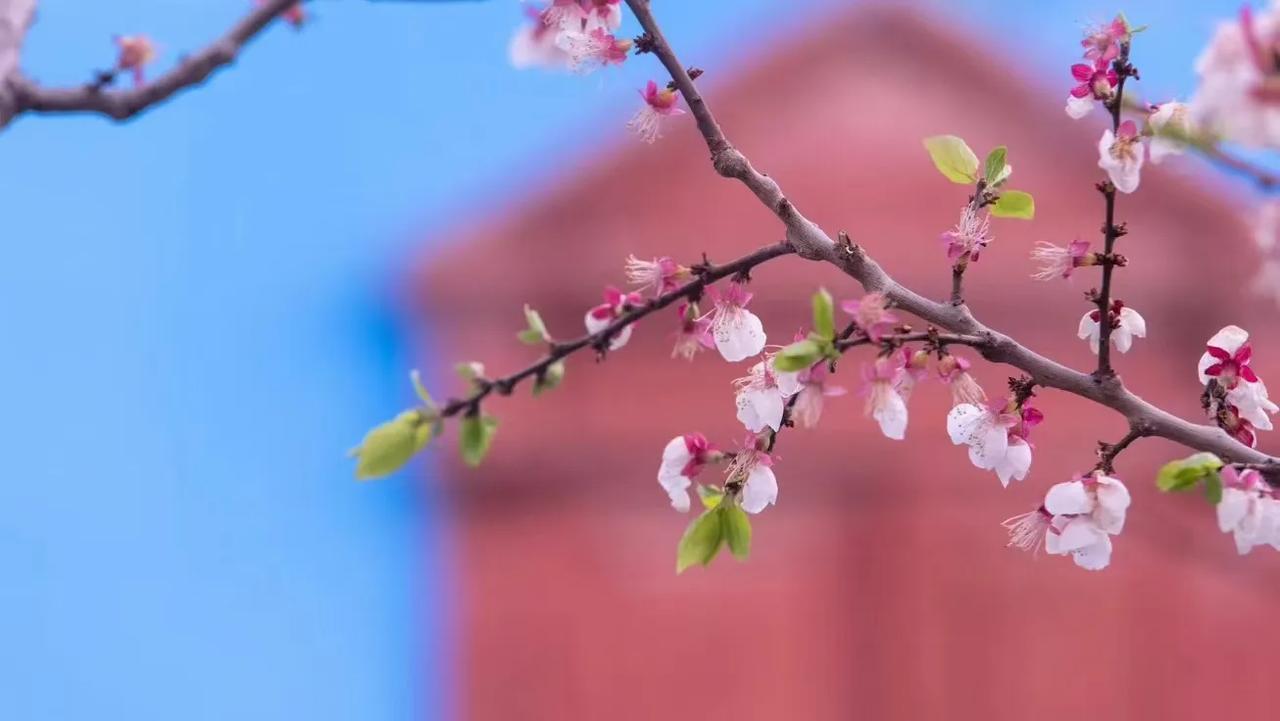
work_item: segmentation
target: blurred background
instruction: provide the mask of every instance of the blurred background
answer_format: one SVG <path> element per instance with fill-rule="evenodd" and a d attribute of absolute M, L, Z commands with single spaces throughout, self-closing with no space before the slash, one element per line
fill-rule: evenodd
<path fill-rule="evenodd" d="M 1156 497 L 1149 479 L 1174 447 L 1144 439 L 1120 461 L 1136 501 L 1110 569 L 1100 575 L 1005 550 L 1000 520 L 1034 508 L 1046 487 L 1090 466 L 1094 442 L 1123 435 L 1121 419 L 1047 392 L 1032 476 L 1005 493 L 945 438 L 945 390 L 918 390 L 907 446 L 880 437 L 853 396 L 830 403 L 823 428 L 782 439 L 779 505 L 757 519 L 754 558 L 673 576 L 674 546 L 688 519 L 671 512 L 652 475 L 669 437 L 699 429 L 725 443 L 737 436 L 728 383 L 744 370 L 704 356 L 689 366 L 671 361 L 665 327 L 655 322 L 604 366 L 575 358 L 562 391 L 496 404 L 502 424 L 489 464 L 464 472 L 446 442 L 394 478 L 359 485 L 344 454 L 369 427 L 412 402 L 406 371 L 421 366 L 440 396 L 459 390 L 449 370 L 456 360 L 481 360 L 500 373 L 530 360 L 513 339 L 525 301 L 541 309 L 555 334 L 571 335 L 628 253 L 725 259 L 778 238 L 778 227 L 739 186 L 716 179 L 687 117 L 650 149 L 624 133 L 640 85 L 662 73 L 650 56 L 586 77 L 510 68 L 505 46 L 523 16 L 515 0 L 449 4 L 316 0 L 301 32 L 278 23 L 206 85 L 121 126 L 95 117 L 23 117 L 0 134 L 0 189 L 7 211 L 0 288 L 9 470 L 0 499 L 0 718 L 11 719 L 1023 718 L 1180 717 L 1265 711 L 1280 573 L 1266 550 L 1239 559 L 1199 499 Z M 824 228 L 846 228 L 903 281 L 941 297 L 948 277 L 936 239 L 966 198 L 931 169 L 919 138 L 955 132 L 980 150 L 1007 143 L 1017 186 L 1036 194 L 1037 220 L 996 223 L 996 242 L 973 273 L 970 302 L 979 316 L 1079 368 L 1092 360 L 1074 332 L 1087 283 L 1033 285 L 1026 253 L 1033 241 L 1094 237 L 1101 220 L 1095 152 L 1101 114 L 1073 124 L 1062 111 L 1082 29 L 1122 11 L 1148 29 L 1134 45 L 1145 100 L 1185 99 L 1194 87 L 1193 59 L 1234 2 L 855 2 L 832 0 L 655 1 L 654 9 L 684 61 L 708 70 L 703 84 L 729 135 Z M 1146 315 L 1152 336 L 1118 361 L 1127 382 L 1142 394 L 1189 418 L 1199 409 L 1192 367 L 1207 336 L 1230 321 L 1254 330 L 1262 375 L 1280 370 L 1274 307 L 1249 296 L 1251 189 L 1186 157 L 1150 173 L 1120 213 L 1131 225 L 1121 297 Z M 47 85 L 77 84 L 114 59 L 113 33 L 148 33 L 162 46 L 155 73 L 216 36 L 245 11 L 248 0 L 43 0 L 24 55 L 25 71 Z M 779 261 L 756 274 L 757 307 L 775 341 L 791 337 L 818 283 L 847 298 L 857 292 L 845 279 L 800 261 Z M 988 389 L 1003 385 L 1004 368 L 980 368 Z M 1215 284 L 1187 293 L 1211 261 Z"/>

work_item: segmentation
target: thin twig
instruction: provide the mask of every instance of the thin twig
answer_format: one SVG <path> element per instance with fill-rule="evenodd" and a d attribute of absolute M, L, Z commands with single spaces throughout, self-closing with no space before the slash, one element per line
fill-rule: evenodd
<path fill-rule="evenodd" d="M 1104 263 L 1102 267 L 1101 289 L 1096 300 L 1099 313 L 1099 339 L 1097 375 L 1107 376 L 1115 374 L 1110 362 L 1110 340 L 1113 328 L 1111 316 L 1112 279 L 1116 264 Z M 1130 46 L 1127 41 L 1120 45 L 1120 54 L 1114 61 L 1114 67 L 1119 75 L 1114 97 L 1106 104 L 1111 116 L 1113 136 L 1118 137 L 1123 107 L 1123 96 L 1125 83 L 1132 70 L 1128 61 Z M 1115 223 L 1116 186 L 1108 181 L 1100 186 L 1105 197 L 1104 244 L 1104 257 L 1114 257 L 1114 245 L 1121 233 Z"/>

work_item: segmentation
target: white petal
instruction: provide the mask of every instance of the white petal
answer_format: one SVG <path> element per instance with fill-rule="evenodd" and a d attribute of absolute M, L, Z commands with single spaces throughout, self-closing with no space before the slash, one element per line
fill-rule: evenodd
<path fill-rule="evenodd" d="M 1145 319 L 1135 310 L 1127 306 L 1123 306 L 1119 314 L 1119 325 L 1129 331 L 1134 336 L 1140 338 L 1145 338 L 1147 333 Z"/>
<path fill-rule="evenodd" d="M 1095 102 L 1091 95 L 1087 95 L 1081 99 L 1069 94 L 1067 100 L 1065 111 L 1072 119 L 1080 119 L 1086 116 L 1093 110 Z"/>
<path fill-rule="evenodd" d="M 730 362 L 737 362 L 758 354 L 763 350 L 766 342 L 766 336 L 761 322 L 757 316 L 742 308 L 728 309 L 717 317 L 712 329 L 716 347 L 724 358 Z"/>
<path fill-rule="evenodd" d="M 1053 515 L 1065 515 L 1086 514 L 1091 512 L 1095 505 L 1094 499 L 1087 491 L 1082 481 L 1069 481 L 1056 484 L 1049 489 L 1046 495 L 1044 505 L 1046 510 Z"/>
<path fill-rule="evenodd" d="M 1110 340 L 1113 346 L 1121 353 L 1125 353 L 1131 348 L 1133 337 L 1127 328 L 1119 326 L 1112 329 Z"/>
<path fill-rule="evenodd" d="M 1238 326 L 1230 325 L 1221 329 L 1210 338 L 1207 345 L 1223 349 L 1229 354 L 1233 354 L 1248 341 L 1249 336 L 1248 332 Z"/>
<path fill-rule="evenodd" d="M 1106 534 L 1098 528 L 1088 516 L 1078 516 L 1068 519 L 1057 535 L 1054 552 L 1059 553 L 1071 552 L 1096 544 L 1100 538 L 1106 538 Z"/>
<path fill-rule="evenodd" d="M 1091 349 L 1096 355 L 1099 351 L 1100 326 L 1098 322 L 1094 321 L 1091 317 L 1091 312 L 1084 314 L 1079 324 L 1077 334 L 1079 339 L 1087 339 Z"/>
<path fill-rule="evenodd" d="M 802 390 L 802 385 L 799 379 L 800 372 L 785 372 L 773 370 L 778 391 L 783 398 L 789 398 Z"/>
<path fill-rule="evenodd" d="M 1220 530 L 1225 533 L 1234 531 L 1243 521 L 1249 510 L 1251 493 L 1238 488 L 1226 488 L 1223 492 L 1223 496 L 1217 507 L 1217 517 Z"/>
<path fill-rule="evenodd" d="M 736 416 L 750 432 L 757 433 L 768 427 L 776 431 L 780 429 L 785 406 L 785 401 L 776 388 L 748 388 L 738 393 L 736 399 L 738 411 Z"/>
<path fill-rule="evenodd" d="M 1167 157 L 1183 153 L 1186 146 L 1182 143 L 1163 136 L 1156 136 L 1151 139 L 1149 146 L 1150 159 L 1153 163 L 1158 164 Z"/>
<path fill-rule="evenodd" d="M 1003 486 L 1007 487 L 1011 478 L 1020 481 L 1026 477 L 1032 462 L 1032 451 L 1030 445 L 1021 440 L 1017 440 L 1009 444 L 1003 458 L 996 464 L 994 469 Z"/>
<path fill-rule="evenodd" d="M 681 512 L 688 512 L 690 508 L 690 494 L 688 490 L 692 484 L 692 480 L 678 471 L 665 467 L 659 470 L 658 481 L 667 493 L 671 501 L 672 507 Z"/>
<path fill-rule="evenodd" d="M 898 440 L 903 440 L 908 422 L 908 410 L 905 402 L 899 393 L 895 390 L 889 390 L 886 394 L 886 402 L 873 412 L 873 417 L 878 421 L 883 434 L 889 439 Z"/>
<path fill-rule="evenodd" d="M 677 436 L 670 441 L 664 448 L 662 456 L 662 467 L 673 467 L 681 469 L 691 460 L 691 455 L 688 450 L 688 447 L 683 436 Z"/>
<path fill-rule="evenodd" d="M 1260 381 L 1253 383 L 1241 380 L 1234 389 L 1227 392 L 1227 399 L 1238 408 L 1240 415 L 1251 422 L 1257 428 L 1263 430 L 1272 430 L 1274 426 L 1269 416 L 1280 410 L 1269 398 L 1265 384 Z"/>
<path fill-rule="evenodd" d="M 594 334 L 603 330 L 616 319 L 612 317 L 604 318 L 597 318 L 589 310 L 584 319 L 584 323 L 588 333 Z M 627 325 L 622 328 L 611 338 L 609 346 L 610 350 L 616 350 L 621 348 L 626 345 L 631 336 L 633 326 Z"/>
<path fill-rule="evenodd" d="M 770 467 L 762 465 L 755 465 L 749 474 L 743 487 L 741 501 L 741 506 L 745 512 L 756 514 L 765 509 L 768 505 L 775 504 L 778 494 L 778 489 L 776 477 Z"/>
<path fill-rule="evenodd" d="M 1086 570 L 1102 570 L 1109 565 L 1112 549 L 1111 539 L 1105 534 L 1099 537 L 1096 542 L 1087 546 L 1080 548 L 1073 552 L 1073 559 L 1077 566 Z"/>
<path fill-rule="evenodd" d="M 1111 534 L 1117 534 L 1122 531 L 1125 521 L 1126 512 L 1131 502 L 1131 497 L 1125 485 L 1118 479 L 1106 476 L 1099 476 L 1095 492 L 1097 504 L 1094 514 L 1094 518 L 1100 528 L 1104 531 Z"/>
<path fill-rule="evenodd" d="M 997 424 L 993 415 L 987 410 L 972 404 L 961 404 L 956 406 L 949 412 L 947 422 L 948 431 L 953 443 L 968 445 L 970 461 L 979 469 L 991 469 L 1005 455 L 1008 446 L 1007 429 Z"/>
<path fill-rule="evenodd" d="M 969 444 L 969 439 L 974 433 L 976 424 L 982 423 L 985 417 L 988 423 L 994 422 L 985 410 L 974 404 L 965 403 L 954 406 L 947 415 L 946 424 L 949 435 L 954 445 Z"/>

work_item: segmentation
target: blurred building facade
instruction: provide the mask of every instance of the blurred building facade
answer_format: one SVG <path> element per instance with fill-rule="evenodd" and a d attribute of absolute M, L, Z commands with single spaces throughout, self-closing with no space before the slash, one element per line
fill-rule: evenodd
<path fill-rule="evenodd" d="M 654 479 L 662 447 L 673 435 L 698 430 L 727 446 L 740 436 L 730 382 L 748 369 L 707 353 L 690 364 L 668 358 L 674 318 L 661 316 L 639 326 L 630 344 L 601 364 L 574 357 L 564 387 L 536 400 L 522 392 L 494 406 L 502 422 L 491 458 L 476 472 L 446 460 L 454 567 L 453 648 L 460 714 L 470 719 L 838 719 L 1179 718 L 1254 713 L 1270 707 L 1271 610 L 1280 602 L 1280 567 L 1265 549 L 1240 559 L 1199 497 L 1161 497 L 1152 484 L 1157 465 L 1182 450 L 1162 440 L 1141 439 L 1118 462 L 1135 500 L 1108 571 L 1088 574 L 1064 559 L 1008 551 L 1000 520 L 1036 507 L 1048 486 L 1092 466 L 1095 443 L 1124 435 L 1123 419 L 1059 392 L 1043 391 L 1034 465 L 1027 480 L 1003 491 L 993 474 L 975 470 L 944 432 L 949 393 L 935 382 L 916 389 L 906 442 L 883 439 L 855 395 L 832 400 L 818 430 L 785 432 L 778 448 L 779 504 L 755 518 L 755 549 L 747 565 L 722 557 L 711 567 L 674 575 L 674 546 L 689 518 L 672 511 Z M 935 298 L 946 296 L 950 273 L 936 236 L 955 222 L 966 191 L 937 176 L 919 142 L 924 136 L 954 132 L 979 151 L 1007 144 L 1016 186 L 1038 198 L 1035 221 L 995 221 L 995 242 L 970 271 L 966 296 L 976 315 L 1040 351 L 1082 369 L 1095 360 L 1074 334 L 1093 275 L 1044 285 L 1029 280 L 1031 244 L 1098 238 L 1102 217 L 1095 149 L 1102 117 L 1072 123 L 1061 110 L 1065 87 L 1039 88 L 1003 59 L 998 37 L 962 37 L 907 12 L 880 8 L 846 13 L 726 78 L 714 68 L 706 92 L 728 134 L 811 218 L 829 230 L 846 229 L 898 279 Z M 683 118 L 653 147 L 625 142 L 560 186 L 539 191 L 465 229 L 416 276 L 414 301 L 439 346 L 484 362 L 496 373 L 522 366 L 537 352 L 514 343 L 523 302 L 540 309 L 555 335 L 574 337 L 603 285 L 620 284 L 625 256 L 728 259 L 781 237 L 777 221 L 739 184 L 716 177 L 691 122 Z M 1199 414 L 1195 363 L 1208 336 L 1230 321 L 1257 331 L 1275 327 L 1275 309 L 1246 298 L 1251 258 L 1244 211 L 1222 188 L 1185 161 L 1146 172 L 1141 190 L 1118 204 L 1132 232 L 1120 242 L 1133 263 L 1119 274 L 1119 296 L 1146 316 L 1151 334 L 1116 362 L 1130 388 L 1186 418 Z M 862 291 L 831 268 L 792 258 L 765 265 L 753 277 L 754 305 L 775 343 L 785 343 L 807 320 L 808 295 L 821 284 L 842 298 Z M 1011 369 L 975 363 L 987 391 L 999 393 Z M 1280 345 L 1259 338 L 1262 375 L 1280 370 Z M 856 390 L 861 356 L 843 363 L 839 380 Z"/>

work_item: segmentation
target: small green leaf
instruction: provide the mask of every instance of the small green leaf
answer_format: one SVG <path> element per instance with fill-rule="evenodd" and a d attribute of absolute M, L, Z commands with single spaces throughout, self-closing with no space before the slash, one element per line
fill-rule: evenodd
<path fill-rule="evenodd" d="M 820 288 L 812 298 L 813 324 L 816 333 L 823 338 L 829 340 L 834 339 L 835 335 L 834 307 L 832 297 L 824 288 Z"/>
<path fill-rule="evenodd" d="M 426 389 L 422 382 L 420 373 L 416 368 L 410 372 L 411 382 L 418 397 L 428 408 L 434 408 L 435 405 L 429 393 Z"/>
<path fill-rule="evenodd" d="M 1004 146 L 998 146 L 989 153 L 984 162 L 984 177 L 988 185 L 993 187 L 1004 180 L 1007 176 L 1005 173 L 1007 157 L 1007 148 Z"/>
<path fill-rule="evenodd" d="M 681 573 L 692 565 L 708 565 L 715 557 L 724 541 L 723 520 L 719 507 L 704 512 L 690 524 L 680 540 L 677 551 L 677 573 Z"/>
<path fill-rule="evenodd" d="M 723 534 L 727 544 L 733 556 L 740 560 L 746 560 L 749 555 L 752 535 L 751 525 L 747 515 L 743 509 L 735 503 L 720 506 L 718 510 L 724 514 L 723 522 Z"/>
<path fill-rule="evenodd" d="M 791 344 L 780 350 L 773 358 L 774 369 L 785 372 L 794 372 L 807 369 L 823 357 L 823 347 L 819 342 L 812 339 L 805 339 Z"/>
<path fill-rule="evenodd" d="M 552 390 L 559 386 L 562 382 L 565 375 L 565 365 L 563 361 L 556 361 L 547 367 L 544 373 L 535 377 L 533 388 L 533 394 L 536 396 L 544 392 Z"/>
<path fill-rule="evenodd" d="M 999 199 L 991 207 L 991 215 L 998 217 L 1028 219 L 1033 219 L 1035 211 L 1034 200 L 1030 193 L 1014 190 L 1001 191 Z"/>
<path fill-rule="evenodd" d="M 953 135 L 943 135 L 926 138 L 923 142 L 936 168 L 946 177 L 953 182 L 961 184 L 972 184 L 976 182 L 979 161 L 974 153 L 962 139 Z"/>
<path fill-rule="evenodd" d="M 1220 474 L 1216 471 L 1209 474 L 1205 479 L 1205 495 L 1211 504 L 1216 505 L 1222 501 L 1224 488 Z"/>
<path fill-rule="evenodd" d="M 400 469 L 420 450 L 429 442 L 434 426 L 415 409 L 400 414 L 394 419 L 373 428 L 365 436 L 359 446 L 349 453 L 358 459 L 355 473 L 357 480 L 368 480 L 388 475 Z"/>
<path fill-rule="evenodd" d="M 497 426 L 497 420 L 489 416 L 469 415 L 462 420 L 460 427 L 459 440 L 462 458 L 467 465 L 474 467 L 479 466 L 489 451 Z"/>
<path fill-rule="evenodd" d="M 485 368 L 483 364 L 478 362 L 473 361 L 458 363 L 455 367 L 456 373 L 465 381 L 471 382 L 484 376 Z"/>
<path fill-rule="evenodd" d="M 697 489 L 699 497 L 704 507 L 709 510 L 717 507 L 723 499 L 724 493 L 721 488 L 699 483 Z"/>
<path fill-rule="evenodd" d="M 523 309 L 527 324 L 527 328 L 518 334 L 518 339 L 523 343 L 529 345 L 537 345 L 551 341 L 542 318 L 539 313 L 526 304 Z"/>
<path fill-rule="evenodd" d="M 1223 462 L 1214 454 L 1205 452 L 1195 454 L 1187 458 L 1173 461 L 1164 465 L 1158 473 L 1156 482 L 1159 489 L 1166 492 L 1176 492 L 1190 490 L 1203 480 L 1208 481 L 1212 476 L 1220 485 L 1221 481 L 1217 473 L 1223 467 Z"/>

